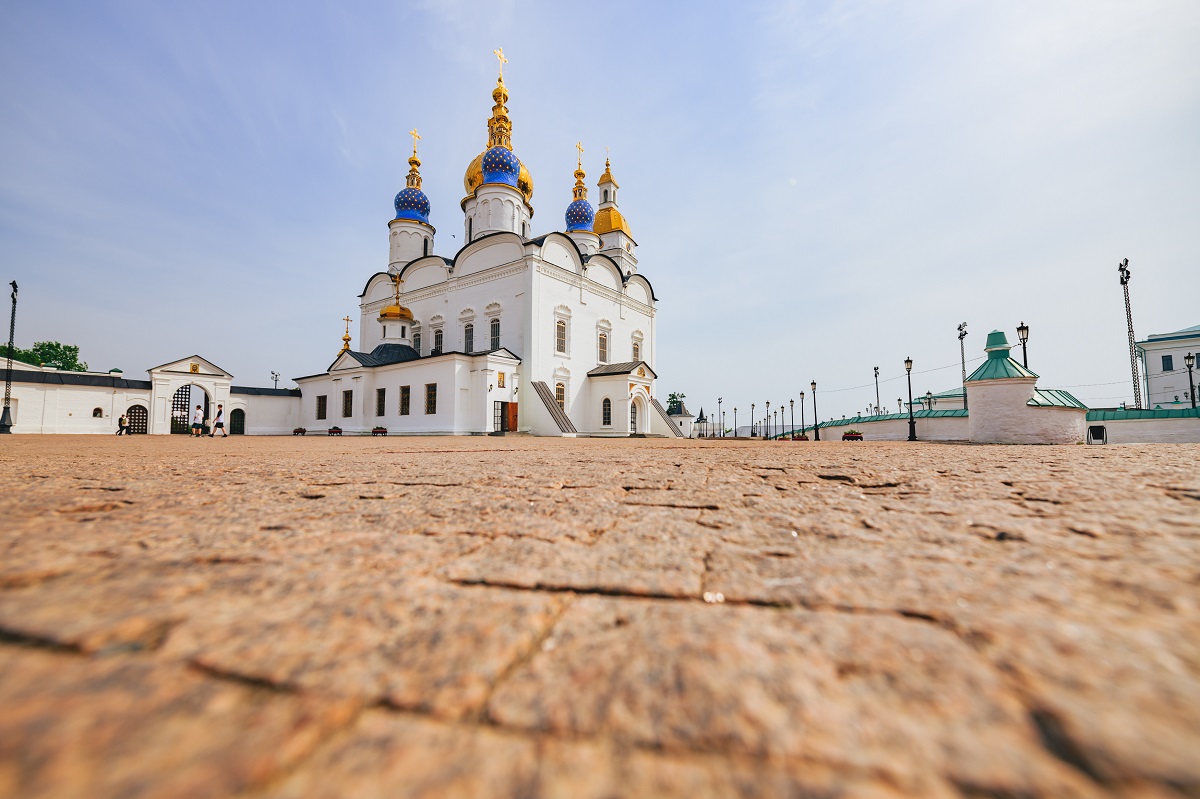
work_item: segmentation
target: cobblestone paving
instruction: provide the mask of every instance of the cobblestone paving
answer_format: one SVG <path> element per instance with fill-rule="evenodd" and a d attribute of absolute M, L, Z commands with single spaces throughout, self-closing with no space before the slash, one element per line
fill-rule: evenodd
<path fill-rule="evenodd" d="M 101 797 L 973 797 L 1200 796 L 1200 445 L 1023 447 L 888 444 L 563 440 L 516 438 L 151 438 L 11 436 L 0 442 L 0 797 Z"/>

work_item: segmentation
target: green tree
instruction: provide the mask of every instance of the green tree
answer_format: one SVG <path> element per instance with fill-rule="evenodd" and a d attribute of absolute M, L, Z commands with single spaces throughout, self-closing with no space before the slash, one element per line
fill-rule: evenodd
<path fill-rule="evenodd" d="M 686 395 L 680 392 L 671 392 L 668 397 L 668 414 L 682 414 L 683 401 Z"/>
<path fill-rule="evenodd" d="M 55 341 L 34 342 L 33 347 L 27 350 L 17 347 L 13 347 L 12 354 L 13 359 L 34 365 L 46 365 L 53 366 L 66 371 L 88 371 L 88 363 L 79 361 L 79 346 L 63 344 Z M 0 358 L 7 359 L 9 347 L 5 344 L 0 344 Z"/>

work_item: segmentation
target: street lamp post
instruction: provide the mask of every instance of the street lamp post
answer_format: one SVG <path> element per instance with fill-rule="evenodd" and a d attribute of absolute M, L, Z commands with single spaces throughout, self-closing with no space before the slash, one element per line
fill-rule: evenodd
<path fill-rule="evenodd" d="M 271 371 L 271 377 L 274 382 L 274 386 L 277 390 L 278 386 L 278 381 L 280 378 L 280 373 L 275 371 Z"/>
<path fill-rule="evenodd" d="M 898 401 L 898 413 L 902 414 L 904 405 L 903 404 L 903 398 L 898 398 L 897 403 Z"/>
<path fill-rule="evenodd" d="M 926 398 L 926 404 L 925 409 L 931 411 L 933 408 L 934 398 L 931 391 L 927 391 Z"/>
<path fill-rule="evenodd" d="M 724 420 L 723 411 L 721 410 L 721 406 L 723 402 L 723 398 L 719 397 L 718 400 L 718 420 L 721 426 L 720 433 L 720 437 L 724 437 Z"/>
<path fill-rule="evenodd" d="M 755 404 L 752 402 L 751 409 L 751 425 L 750 436 L 751 438 L 755 437 L 756 429 L 756 419 L 754 415 Z"/>
<path fill-rule="evenodd" d="M 764 425 L 766 428 L 766 432 L 765 439 L 770 440 L 771 431 L 769 426 L 770 416 L 770 402 L 765 403 L 766 411 L 765 409 Z"/>
<path fill-rule="evenodd" d="M 1184 361 L 1188 372 L 1191 403 L 1191 406 L 1194 410 L 1197 406 L 1196 391 L 1193 375 L 1193 367 L 1195 363 L 1195 355 L 1190 352 L 1185 355 Z"/>
<path fill-rule="evenodd" d="M 1142 408 L 1140 385 L 1136 352 L 1135 337 L 1131 313 L 1130 298 L 1128 284 L 1131 272 L 1128 268 L 1128 261 L 1126 257 L 1118 266 L 1120 283 L 1123 289 L 1127 321 L 1127 327 L 1135 406 L 1136 410 Z"/>
<path fill-rule="evenodd" d="M 789 399 L 789 406 L 791 413 L 791 435 L 790 437 L 794 439 L 795 431 L 794 404 L 794 400 Z"/>
<path fill-rule="evenodd" d="M 733 430 L 735 439 L 737 436 L 737 408 L 735 405 L 734 409 L 734 426 Z"/>
<path fill-rule="evenodd" d="M 879 389 L 879 366 L 874 366 L 874 373 L 876 393 L 876 400 L 875 413 L 879 413 L 881 408 Z"/>
<path fill-rule="evenodd" d="M 817 385 L 814 379 L 810 384 L 814 409 L 814 441 L 820 441 L 819 422 L 819 418 L 817 410 L 817 402 L 816 397 Z"/>
<path fill-rule="evenodd" d="M 965 342 L 967 323 L 965 322 L 958 325 L 958 338 L 960 342 L 960 350 L 962 369 L 963 405 L 965 411 L 967 408 L 966 379 L 967 375 L 965 369 Z"/>
<path fill-rule="evenodd" d="M 911 372 L 913 364 L 912 358 L 906 358 L 904 363 L 907 375 L 909 403 L 909 430 L 908 441 L 917 441 L 915 421 L 912 402 Z"/>
<path fill-rule="evenodd" d="M 8 347 L 5 376 L 5 389 L 2 413 L 0 411 L 0 434 L 10 434 L 13 423 L 10 410 L 11 396 L 12 368 L 15 326 L 15 315 L 17 300 L 18 286 L 15 280 L 11 282 L 12 290 L 11 295 L 12 307 L 10 319 L 10 333 L 8 341 Z"/>
<path fill-rule="evenodd" d="M 1018 327 L 1017 330 L 1018 337 L 1022 347 L 1023 365 L 1027 370 L 1028 367 L 1026 345 L 1029 337 L 1029 327 L 1022 321 Z"/>

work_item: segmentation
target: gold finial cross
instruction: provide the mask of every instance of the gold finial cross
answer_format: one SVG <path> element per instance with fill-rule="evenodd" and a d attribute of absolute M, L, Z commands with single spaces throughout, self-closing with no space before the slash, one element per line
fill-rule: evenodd
<path fill-rule="evenodd" d="M 414 128 L 409 134 L 413 139 L 413 151 L 414 157 L 417 153 L 417 141 L 423 138 L 419 135 L 418 130 Z"/>
<path fill-rule="evenodd" d="M 346 325 L 346 334 L 350 333 L 349 332 L 349 326 L 352 320 L 349 316 L 345 316 L 347 317 L 343 317 L 343 321 L 345 321 Z"/>
<path fill-rule="evenodd" d="M 402 280 L 399 275 L 391 275 L 390 278 L 393 282 L 394 296 L 394 304 L 398 306 L 400 305 L 400 300 L 399 298 Z"/>
<path fill-rule="evenodd" d="M 508 63 L 508 59 L 504 56 L 502 48 L 498 48 L 492 51 L 497 58 L 500 64 L 500 75 L 502 78 L 503 70 L 503 64 Z"/>
<path fill-rule="evenodd" d="M 606 162 L 611 159 L 610 158 L 610 149 L 606 144 L 605 148 L 606 154 Z"/>
<path fill-rule="evenodd" d="M 578 155 L 577 158 L 577 168 L 581 168 L 581 164 L 582 156 L 584 149 L 581 142 L 577 142 L 576 147 Z"/>

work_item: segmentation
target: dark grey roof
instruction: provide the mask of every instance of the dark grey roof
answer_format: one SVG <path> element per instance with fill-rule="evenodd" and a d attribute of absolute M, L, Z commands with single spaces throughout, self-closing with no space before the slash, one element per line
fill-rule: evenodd
<path fill-rule="evenodd" d="M 443 351 L 422 356 L 413 348 L 407 345 L 389 344 L 381 344 L 370 353 L 347 351 L 361 366 L 372 368 L 425 359 L 437 358 L 452 355 L 464 355 L 470 357 L 503 353 L 519 361 L 520 358 L 505 347 L 467 353 L 462 351 L 454 350 Z M 298 380 L 322 376 L 330 372 L 296 378 Z"/>
<path fill-rule="evenodd" d="M 681 402 L 680 405 L 680 413 L 675 415 L 682 416 L 693 416 L 687 408 L 685 403 Z"/>
<path fill-rule="evenodd" d="M 287 389 L 230 386 L 230 394 L 236 394 L 265 396 L 298 397 L 302 395 L 300 389 Z"/>
<path fill-rule="evenodd" d="M 150 381 L 132 380 L 91 373 L 82 373 L 62 371 L 48 372 L 38 372 L 13 369 L 13 382 L 58 385 L 76 385 L 115 388 L 134 389 L 149 389 L 153 386 Z"/>
<path fill-rule="evenodd" d="M 656 373 L 643 361 L 635 361 L 602 365 L 591 370 L 586 374 L 589 376 L 603 376 L 608 375 L 631 374 L 638 366 L 645 366 L 650 375 L 657 378 Z"/>

